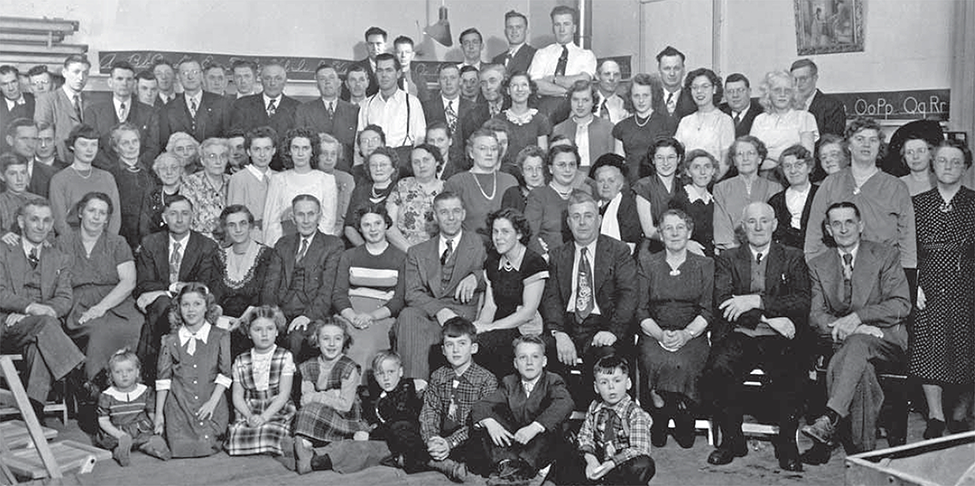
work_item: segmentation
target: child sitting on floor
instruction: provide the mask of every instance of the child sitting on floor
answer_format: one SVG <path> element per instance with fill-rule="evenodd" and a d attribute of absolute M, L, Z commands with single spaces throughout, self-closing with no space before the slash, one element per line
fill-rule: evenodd
<path fill-rule="evenodd" d="M 253 348 L 248 352 L 241 353 L 234 362 L 232 397 L 238 420 L 230 428 L 226 449 L 229 455 L 245 455 L 269 453 L 280 456 L 290 452 L 293 447 L 290 436 L 290 428 L 296 409 L 291 399 L 292 384 L 296 369 L 291 352 L 275 345 L 275 341 L 279 333 L 286 325 L 285 315 L 276 307 L 262 306 L 248 314 L 241 327 L 253 343 Z"/>
<path fill-rule="evenodd" d="M 442 328 L 442 351 L 448 362 L 448 366 L 441 367 L 433 373 L 428 387 L 424 394 L 424 402 L 420 416 L 420 431 L 431 459 L 427 466 L 443 473 L 454 482 L 462 482 L 467 478 L 468 468 L 465 464 L 470 458 L 471 441 L 468 441 L 471 432 L 467 422 L 473 404 L 493 392 L 498 387 L 495 375 L 473 362 L 472 357 L 478 350 L 476 329 L 470 321 L 462 317 L 455 317 L 448 320 Z"/>
<path fill-rule="evenodd" d="M 128 466 L 130 462 L 130 453 L 133 448 L 163 460 L 170 460 L 171 454 L 162 436 L 154 434 L 153 420 L 155 401 L 155 395 L 152 389 L 139 382 L 141 371 L 140 361 L 135 354 L 127 349 L 122 349 L 115 353 L 109 360 L 108 364 L 112 385 L 101 393 L 98 400 L 99 432 L 96 438 L 96 444 L 101 447 L 113 451 L 113 456 L 121 466 Z"/>

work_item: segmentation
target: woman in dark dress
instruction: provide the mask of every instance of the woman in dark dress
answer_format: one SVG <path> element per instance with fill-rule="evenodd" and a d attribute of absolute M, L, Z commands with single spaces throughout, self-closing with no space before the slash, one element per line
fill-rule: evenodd
<path fill-rule="evenodd" d="M 524 214 L 528 196 L 532 189 L 545 185 L 548 180 L 549 175 L 546 170 L 546 152 L 536 145 L 529 145 L 518 153 L 515 161 L 518 171 L 518 186 L 508 188 L 503 195 L 501 208 L 512 208 Z"/>
<path fill-rule="evenodd" d="M 806 230 L 814 197 L 818 187 L 810 182 L 810 177 L 815 161 L 811 153 L 799 143 L 783 150 L 775 170 L 779 171 L 780 179 L 785 181 L 790 185 L 784 190 L 775 194 L 769 199 L 768 203 L 774 210 L 778 223 L 773 235 L 773 240 L 784 245 L 802 250 L 804 246 Z"/>
<path fill-rule="evenodd" d="M 151 167 L 161 184 L 144 194 L 140 204 L 139 217 L 139 233 L 140 239 L 151 234 L 165 229 L 165 224 L 162 217 L 168 197 L 176 195 L 180 193 L 183 169 L 180 160 L 174 155 L 165 151 L 157 156 Z"/>
<path fill-rule="evenodd" d="M 663 90 L 659 79 L 640 72 L 632 78 L 629 96 L 625 98 L 625 108 L 633 115 L 617 123 L 613 130 L 612 134 L 616 141 L 616 153 L 625 154 L 628 168 L 628 183 L 633 184 L 639 179 L 641 166 L 647 154 L 648 147 L 658 138 L 674 136 L 677 126 L 676 122 L 669 117 L 663 105 Z"/>
<path fill-rule="evenodd" d="M 109 155 L 112 164 L 105 169 L 109 171 L 115 179 L 119 194 L 121 221 L 121 228 L 119 234 L 124 237 L 132 249 L 136 249 L 140 243 L 141 239 L 139 229 L 141 204 L 146 193 L 154 192 L 157 185 L 155 177 L 141 162 L 139 156 L 141 141 L 139 127 L 126 122 L 115 127 L 111 133 L 111 142 L 115 153 Z"/>
<path fill-rule="evenodd" d="M 244 205 L 231 205 L 224 209 L 219 216 L 220 224 L 230 245 L 217 250 L 207 257 L 211 260 L 206 267 L 210 270 L 205 280 L 208 287 L 222 310 L 222 315 L 217 321 L 217 325 L 234 330 L 238 328 L 241 318 L 262 305 L 274 305 L 273 290 L 265 286 L 268 268 L 275 259 L 281 258 L 273 249 L 253 240 L 251 231 L 255 221 L 254 217 Z M 250 337 L 242 332 L 233 332 L 231 336 L 231 349 L 233 358 L 251 347 Z"/>
<path fill-rule="evenodd" d="M 714 264 L 710 258 L 700 256 L 688 251 L 687 244 L 694 224 L 686 214 L 677 210 L 667 210 L 662 216 L 661 231 L 666 250 L 658 253 L 641 252 L 639 263 L 640 288 L 637 316 L 641 328 L 639 361 L 645 382 L 640 388 L 646 391 L 643 402 L 653 417 L 651 440 L 654 446 L 661 447 L 666 443 L 670 418 L 675 422 L 675 438 L 681 447 L 688 448 L 694 444 L 694 409 L 700 398 L 698 383 L 709 353 L 709 345 L 705 330 L 711 320 Z"/>
<path fill-rule="evenodd" d="M 474 324 L 477 329 L 480 350 L 477 362 L 500 378 L 513 372 L 513 359 L 512 340 L 521 334 L 541 334 L 541 318 L 537 311 L 548 275 L 548 266 L 544 259 L 526 246 L 532 234 L 525 217 L 513 209 L 503 208 L 488 215 L 487 225 L 490 229 L 493 248 L 484 263 L 485 279 L 488 283 L 483 306 Z"/>
<path fill-rule="evenodd" d="M 918 282 L 916 312 L 910 349 L 910 371 L 922 384 L 928 407 L 927 427 L 923 434 L 925 439 L 940 437 L 946 428 L 946 402 L 953 402 L 947 422 L 948 432 L 956 433 L 968 430 L 975 382 L 975 192 L 961 185 L 962 176 L 973 164 L 972 153 L 962 141 L 946 140 L 936 148 L 933 163 L 937 184 L 936 188 L 912 197 L 917 225 L 918 255 Z"/>
<path fill-rule="evenodd" d="M 631 186 L 636 198 L 636 207 L 646 241 L 644 245 L 654 254 L 664 249 L 658 230 L 661 215 L 668 209 L 668 205 L 679 185 L 678 168 L 683 164 L 684 154 L 684 146 L 672 136 L 656 139 L 648 149 L 644 163 L 641 167 L 641 178 Z"/>
<path fill-rule="evenodd" d="M 367 170 L 368 180 L 361 184 L 357 183 L 351 194 L 350 200 L 346 216 L 344 234 L 349 242 L 354 246 L 361 246 L 365 241 L 356 226 L 357 221 L 356 215 L 359 210 L 370 205 L 381 204 L 385 205 L 387 199 L 396 186 L 397 174 L 400 161 L 396 151 L 387 147 L 380 147 L 372 151 L 364 164 Z"/>
<path fill-rule="evenodd" d="M 680 210 L 689 216 L 693 222 L 693 230 L 688 245 L 688 250 L 697 254 L 710 257 L 714 257 L 713 228 L 714 200 L 711 190 L 718 165 L 717 160 L 706 151 L 697 148 L 687 154 L 683 165 L 680 170 L 685 181 L 684 185 L 676 190 L 674 196 L 668 204 L 669 208 Z"/>

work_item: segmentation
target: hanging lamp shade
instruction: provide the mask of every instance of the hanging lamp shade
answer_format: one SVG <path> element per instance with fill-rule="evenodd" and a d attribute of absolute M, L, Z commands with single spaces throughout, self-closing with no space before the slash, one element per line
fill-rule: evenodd
<path fill-rule="evenodd" d="M 449 21 L 447 17 L 447 9 L 445 6 L 439 7 L 439 21 L 427 27 L 424 32 L 434 40 L 445 47 L 451 47 L 453 43 L 451 34 Z"/>

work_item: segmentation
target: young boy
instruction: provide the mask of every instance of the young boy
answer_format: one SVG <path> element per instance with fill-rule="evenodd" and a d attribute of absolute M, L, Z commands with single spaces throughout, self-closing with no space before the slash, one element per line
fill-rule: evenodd
<path fill-rule="evenodd" d="M 583 457 L 559 464 L 560 484 L 646 484 L 655 475 L 655 463 L 650 456 L 651 448 L 649 433 L 651 422 L 650 416 L 631 399 L 627 392 L 632 386 L 627 362 L 613 354 L 600 359 L 594 366 L 594 387 L 599 396 L 588 408 L 584 422 L 578 436 L 578 454 Z"/>
<path fill-rule="evenodd" d="M 470 321 L 462 317 L 454 317 L 446 322 L 442 329 L 442 351 L 448 362 L 448 366 L 441 367 L 432 374 L 430 382 L 424 394 L 424 402 L 420 415 L 420 427 L 421 435 L 431 459 L 427 466 L 443 473 L 454 482 L 464 482 L 469 474 L 465 464 L 470 448 L 468 418 L 474 404 L 497 389 L 497 381 L 494 375 L 472 361 L 472 355 L 478 351 L 476 329 Z"/>
<path fill-rule="evenodd" d="M 546 371 L 546 346 L 540 336 L 518 336 L 513 342 L 514 354 L 514 363 L 517 373 L 506 376 L 498 389 L 474 405 L 472 412 L 472 422 L 482 431 L 481 438 L 484 449 L 483 460 L 492 472 L 487 484 L 525 484 L 537 475 L 539 469 L 546 466 L 553 460 L 562 440 L 562 425 L 574 409 L 574 404 L 564 381 L 559 375 Z"/>
<path fill-rule="evenodd" d="M 0 154 L 0 180 L 5 188 L 0 194 L 0 237 L 12 231 L 17 224 L 17 215 L 21 207 L 30 200 L 41 199 L 40 196 L 28 192 L 30 177 L 28 173 L 28 160 L 12 153 Z"/>

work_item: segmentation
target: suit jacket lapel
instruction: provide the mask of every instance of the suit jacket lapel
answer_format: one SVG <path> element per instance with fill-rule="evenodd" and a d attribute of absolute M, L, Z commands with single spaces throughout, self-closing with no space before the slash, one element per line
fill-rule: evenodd
<path fill-rule="evenodd" d="M 41 291 L 42 299 L 46 300 L 54 295 L 55 291 L 54 287 L 57 283 L 57 267 L 54 256 L 54 248 L 50 246 L 42 248 L 40 256 L 39 265 L 41 269 Z"/>
<path fill-rule="evenodd" d="M 182 282 L 188 281 L 189 276 L 186 274 L 195 267 L 197 263 L 202 257 L 200 248 L 202 244 L 200 239 L 205 237 L 194 232 L 191 232 L 185 248 L 183 251 L 183 255 L 179 271 L 179 280 Z"/>
<path fill-rule="evenodd" d="M 597 245 L 595 253 L 593 282 L 594 288 L 594 297 L 599 295 L 599 291 L 605 282 L 608 276 L 608 269 L 612 267 L 613 262 L 610 259 L 609 242 L 607 238 L 601 235 L 597 239 Z"/>
<path fill-rule="evenodd" d="M 782 254 L 783 250 L 776 243 L 771 243 L 768 253 L 765 276 L 765 292 L 771 294 L 777 290 L 777 286 L 780 281 L 780 276 L 784 273 L 782 268 L 783 260 Z"/>
<path fill-rule="evenodd" d="M 297 246 L 300 238 L 289 236 L 284 241 L 284 243 L 281 248 L 283 253 L 279 256 L 284 260 L 285 276 L 285 281 L 290 282 L 293 278 L 295 267 L 295 259 L 297 250 Z"/>
<path fill-rule="evenodd" d="M 421 275 L 421 282 L 425 276 L 425 280 L 432 295 L 438 298 L 441 297 L 440 292 L 441 264 L 440 266 L 438 251 L 439 249 L 439 234 L 430 239 L 420 255 Z"/>
<path fill-rule="evenodd" d="M 555 262 L 555 268 L 565 272 L 565 276 L 558 279 L 562 298 L 563 311 L 570 299 L 572 294 L 572 285 L 575 243 L 570 241 L 560 248 L 561 252 L 558 255 L 559 260 Z"/>
<path fill-rule="evenodd" d="M 859 309 L 866 305 L 871 293 L 875 276 L 879 275 L 879 270 L 876 268 L 878 261 L 875 257 L 872 249 L 861 242 L 855 259 L 853 263 L 854 265 L 852 276 L 852 290 L 851 305 L 853 309 Z"/>
<path fill-rule="evenodd" d="M 11 246 L 3 245 L 7 246 L 6 251 L 10 254 L 8 259 L 10 275 L 12 282 L 12 291 L 17 292 L 23 289 L 25 284 L 25 277 L 27 270 L 27 260 L 24 254 L 22 245 Z"/>

